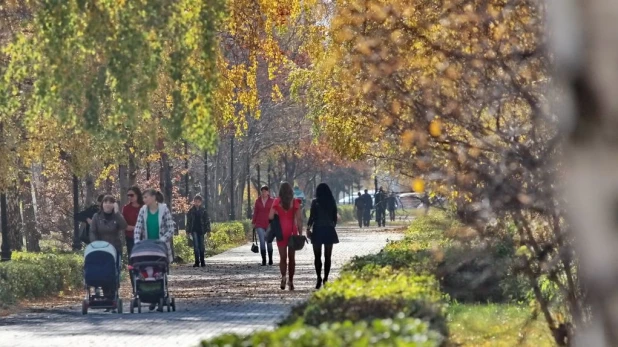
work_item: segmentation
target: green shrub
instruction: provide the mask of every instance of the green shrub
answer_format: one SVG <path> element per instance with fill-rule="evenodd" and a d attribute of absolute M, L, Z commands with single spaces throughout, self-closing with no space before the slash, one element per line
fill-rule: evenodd
<path fill-rule="evenodd" d="M 42 297 L 54 295 L 79 288 L 83 285 L 83 256 L 79 254 L 50 254 L 13 252 L 13 261 L 0 263 L 0 302 L 4 304 L 13 303 L 21 299 Z"/>
<path fill-rule="evenodd" d="M 209 247 L 213 249 L 220 249 L 230 245 L 238 245 L 246 242 L 247 238 L 248 228 L 241 222 L 227 222 L 223 223 L 212 223 L 212 231 L 209 239 L 208 240 Z"/>
<path fill-rule="evenodd" d="M 248 240 L 248 236 L 252 229 L 250 221 L 238 221 L 234 222 L 212 223 L 210 236 L 206 241 L 206 253 L 211 256 L 222 252 L 228 249 L 244 244 Z M 181 232 L 179 235 L 174 237 L 174 248 L 175 256 L 180 257 L 183 263 L 189 261 L 194 257 L 192 242 L 185 232 Z"/>
<path fill-rule="evenodd" d="M 338 223 L 345 223 L 349 222 L 356 221 L 356 216 L 353 205 L 341 205 L 337 206 L 338 210 L 338 212 L 341 218 Z"/>
<path fill-rule="evenodd" d="M 230 347 L 260 346 L 279 347 L 288 346 L 293 347 L 352 346 L 360 347 L 379 346 L 440 346 L 444 339 L 442 335 L 429 329 L 425 323 L 417 319 L 399 317 L 395 319 L 377 320 L 370 322 L 363 321 L 355 323 L 348 321 L 343 323 L 325 324 L 319 327 L 306 326 L 300 321 L 293 325 L 280 328 L 274 331 L 267 331 L 259 332 L 249 336 L 243 336 L 228 334 L 201 343 L 203 347 L 225 346 Z"/>
<path fill-rule="evenodd" d="M 178 236 L 174 236 L 174 240 L 173 245 L 175 260 L 181 263 L 185 263 L 192 260 L 194 256 L 193 250 L 192 241 L 184 232 L 180 232 Z"/>
<path fill-rule="evenodd" d="M 433 274 L 440 282 L 441 290 L 454 300 L 462 302 L 505 302 L 526 300 L 529 293 L 529 286 L 523 277 L 515 273 L 514 268 L 515 263 L 514 242 L 508 232 L 492 243 L 483 242 L 473 237 L 461 237 L 468 230 L 447 213 L 440 211 L 433 211 L 429 215 L 419 217 L 411 223 L 402 240 L 389 243 L 380 253 L 355 258 L 343 268 L 345 272 L 354 273 L 358 276 L 366 277 L 365 273 L 371 274 L 374 268 L 388 268 L 424 274 Z"/>
<path fill-rule="evenodd" d="M 375 272 L 371 278 L 363 278 L 349 274 L 344 275 L 313 295 L 307 303 L 302 317 L 307 324 L 314 326 L 327 322 L 333 322 L 350 320 L 355 321 L 391 318 L 398 313 L 402 313 L 409 317 L 419 318 L 429 323 L 430 328 L 446 335 L 446 327 L 444 314 L 444 308 L 441 302 L 442 296 L 439 292 L 437 281 L 431 276 L 420 276 L 403 273 L 395 274 L 386 270 Z"/>

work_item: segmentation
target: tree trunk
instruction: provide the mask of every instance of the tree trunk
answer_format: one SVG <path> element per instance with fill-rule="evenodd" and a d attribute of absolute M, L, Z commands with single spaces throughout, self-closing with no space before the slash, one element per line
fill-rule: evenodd
<path fill-rule="evenodd" d="M 618 85 L 618 7 L 614 1 L 601 0 L 575 1 L 554 0 L 550 3 L 549 12 L 556 69 L 558 90 L 567 90 L 564 106 L 559 111 L 563 127 L 569 135 L 564 166 L 567 175 L 564 186 L 570 211 L 570 221 L 573 228 L 581 271 L 578 277 L 586 290 L 586 298 L 591 310 L 591 321 L 582 324 L 583 317 L 575 317 L 575 324 L 578 328 L 575 346 L 618 346 L 618 292 L 615 287 L 618 282 L 618 225 L 616 215 L 616 203 L 618 199 L 618 117 L 618 98 L 614 97 Z"/>
<path fill-rule="evenodd" d="M 12 255 L 10 242 L 8 221 L 7 206 L 7 199 L 5 191 L 0 192 L 0 226 L 2 237 L 2 242 L 0 247 L 1 251 L 0 261 L 7 261 L 11 260 L 11 255 Z"/>
<path fill-rule="evenodd" d="M 12 251 L 21 251 L 23 248 L 23 227 L 21 221 L 20 205 L 19 196 L 19 190 L 14 187 L 9 190 L 7 197 L 7 211 L 9 232 L 8 234 Z"/>
<path fill-rule="evenodd" d="M 129 163 L 128 170 L 129 170 L 128 174 L 129 186 L 133 187 L 137 185 L 137 178 L 138 170 L 137 159 L 135 156 L 134 152 L 129 152 Z"/>
<path fill-rule="evenodd" d="M 95 195 L 95 187 L 93 175 L 89 174 L 86 177 L 85 181 L 86 187 L 86 192 L 84 202 L 84 206 L 88 206 L 93 203 L 94 203 L 96 198 Z"/>
<path fill-rule="evenodd" d="M 129 182 L 129 178 L 128 171 L 129 171 L 128 166 L 123 164 L 124 165 L 119 165 L 119 172 L 118 170 L 119 178 L 119 185 L 120 191 L 119 195 L 120 197 L 119 202 L 119 206 L 121 207 L 125 205 L 127 201 L 126 194 L 130 186 Z"/>
<path fill-rule="evenodd" d="M 204 152 L 204 185 L 203 187 L 204 203 L 207 213 L 208 211 L 210 216 L 214 216 L 213 215 L 209 210 L 210 206 L 209 201 L 209 188 L 208 190 L 209 185 L 208 178 L 209 180 L 208 169 L 208 152 Z"/>
<path fill-rule="evenodd" d="M 39 241 L 41 237 L 40 233 L 37 227 L 35 208 L 36 202 L 36 193 L 32 179 L 28 180 L 25 179 L 25 173 L 30 170 L 22 169 L 22 173 L 20 176 L 22 211 L 22 224 L 24 228 L 26 239 L 26 250 L 30 252 L 40 252 L 40 248 Z"/>
<path fill-rule="evenodd" d="M 157 149 L 159 150 L 161 159 L 160 162 L 160 188 L 165 200 L 164 203 L 166 203 L 171 212 L 172 210 L 172 195 L 173 191 L 171 171 L 171 165 L 168 154 L 165 148 L 164 143 L 161 138 L 158 143 Z"/>

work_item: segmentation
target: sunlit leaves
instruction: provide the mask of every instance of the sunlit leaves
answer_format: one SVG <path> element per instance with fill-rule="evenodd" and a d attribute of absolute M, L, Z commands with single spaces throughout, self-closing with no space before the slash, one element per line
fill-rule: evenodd
<path fill-rule="evenodd" d="M 206 2 L 198 0 L 166 1 L 108 1 L 46 0 L 39 3 L 35 10 L 31 33 L 21 35 L 6 51 L 11 60 L 1 87 L 3 93 L 28 80 L 34 80 L 33 93 L 24 103 L 28 117 L 55 117 L 63 123 L 115 138 L 121 135 L 118 130 L 121 126 L 134 129 L 152 114 L 158 115 L 160 110 L 154 110 L 152 97 L 163 82 L 170 88 L 167 93 L 172 99 L 169 105 L 169 117 L 163 117 L 172 137 L 184 137 L 203 147 L 211 146 L 214 142 L 211 97 L 217 76 L 215 68 L 216 30 L 222 11 L 219 1 Z"/>

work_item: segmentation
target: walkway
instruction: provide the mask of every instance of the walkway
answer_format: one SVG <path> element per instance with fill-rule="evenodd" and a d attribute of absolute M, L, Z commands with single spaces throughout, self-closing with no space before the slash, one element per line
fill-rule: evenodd
<path fill-rule="evenodd" d="M 278 265 L 262 267 L 258 265 L 259 256 L 250 252 L 248 244 L 207 259 L 207 268 L 181 267 L 174 269 L 170 278 L 171 290 L 177 301 L 177 311 L 172 313 L 147 312 L 147 308 L 142 314 L 125 313 L 121 315 L 93 311 L 86 316 L 82 316 L 79 302 L 72 307 L 13 315 L 0 319 L 0 346 L 14 347 L 37 346 L 57 347 L 72 346 L 146 346 L 150 347 L 167 346 L 197 346 L 198 341 L 224 333 L 248 333 L 257 329 L 272 329 L 279 320 L 285 316 L 293 305 L 306 299 L 315 289 L 315 273 L 313 267 L 313 256 L 310 246 L 297 253 L 297 267 L 294 292 L 279 290 Z M 382 249 L 388 239 L 398 239 L 400 235 L 372 229 L 365 231 L 346 227 L 339 230 L 341 244 L 335 246 L 332 272 L 335 277 L 343 265 L 354 256 L 375 253 Z M 128 313 L 128 305 L 125 301 L 124 311 Z"/>

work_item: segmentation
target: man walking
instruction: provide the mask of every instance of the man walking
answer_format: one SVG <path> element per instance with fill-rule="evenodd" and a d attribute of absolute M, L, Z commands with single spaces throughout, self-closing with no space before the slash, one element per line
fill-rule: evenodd
<path fill-rule="evenodd" d="M 359 229 L 363 227 L 363 221 L 364 205 L 364 201 L 362 197 L 361 192 L 358 192 L 358 196 L 355 200 L 354 202 L 354 206 L 356 217 L 359 225 Z"/>
<path fill-rule="evenodd" d="M 384 192 L 382 187 L 380 187 L 378 192 L 375 195 L 376 218 L 376 221 L 378 225 L 378 227 L 385 227 L 385 223 L 386 201 L 386 195 Z"/>
<path fill-rule="evenodd" d="M 387 201 L 387 207 L 389 212 L 390 220 L 391 222 L 395 221 L 395 213 L 398 206 L 397 200 L 394 192 L 392 192 L 388 198 Z"/>
<path fill-rule="evenodd" d="M 362 194 L 363 206 L 363 225 L 366 227 L 370 227 L 371 211 L 373 207 L 373 201 L 370 194 L 369 194 L 367 188 L 366 190 L 365 188 L 363 196 Z"/>
<path fill-rule="evenodd" d="M 187 231 L 191 233 L 193 240 L 194 256 L 195 262 L 193 267 L 205 267 L 205 242 L 204 238 L 206 233 L 210 233 L 211 231 L 210 219 L 206 210 L 202 204 L 203 200 L 200 195 L 196 195 L 193 200 L 193 205 L 187 213 Z"/>

